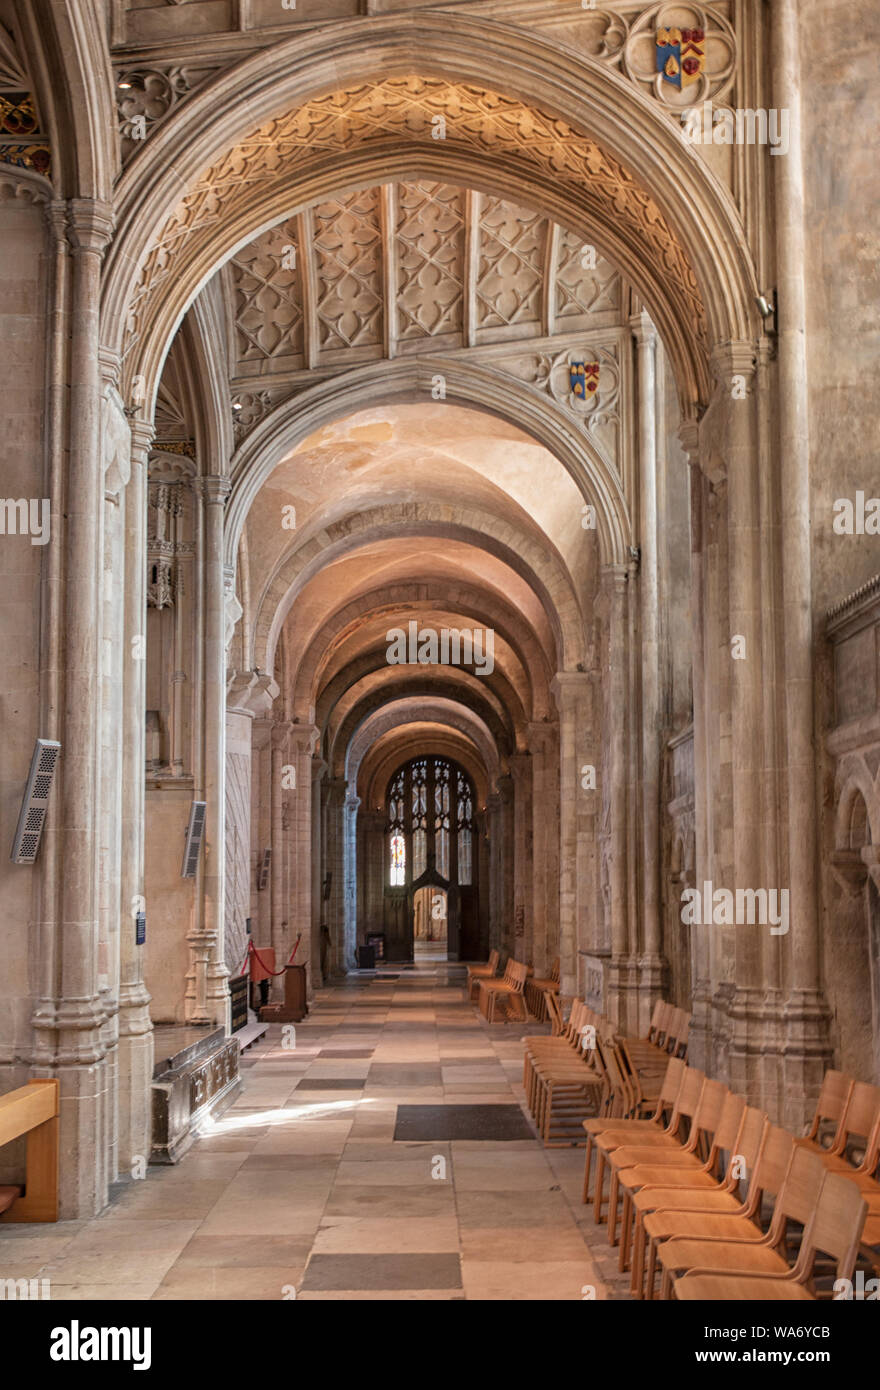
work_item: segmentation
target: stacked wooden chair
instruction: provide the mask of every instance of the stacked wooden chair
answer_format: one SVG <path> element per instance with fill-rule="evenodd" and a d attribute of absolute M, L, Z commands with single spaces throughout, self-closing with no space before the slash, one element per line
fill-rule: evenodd
<path fill-rule="evenodd" d="M 676 1057 L 673 1040 L 654 1115 L 587 1119 L 583 1125 L 587 1139 L 583 1199 L 590 1200 L 591 1158 L 597 1160 L 592 1192 L 595 1221 L 601 1221 L 605 1167 L 609 1168 L 608 1243 L 619 1244 L 620 1269 L 632 1264 L 632 1290 L 637 1297 L 653 1298 L 658 1267 L 661 1271 L 660 1298 L 811 1300 L 827 1294 L 831 1278 L 850 1279 L 859 1258 L 880 1275 L 880 1088 L 831 1072 L 827 1073 L 808 1133 L 801 1139 L 770 1123 L 762 1112 Z M 651 1020 L 661 1046 L 674 1039 L 678 1023 L 668 1015 Z"/>
<path fill-rule="evenodd" d="M 560 976 L 560 959 L 558 955 L 553 962 L 548 977 L 532 977 L 528 979 L 525 989 L 526 1004 L 529 1012 L 534 1018 L 540 1021 L 545 1021 L 548 1017 L 547 1006 L 545 997 L 548 992 L 558 995 Z"/>
<path fill-rule="evenodd" d="M 494 949 L 490 952 L 488 962 L 471 965 L 467 967 L 467 990 L 469 999 L 474 1001 L 477 997 L 480 980 L 494 977 L 497 973 L 500 957 L 499 951 Z"/>
<path fill-rule="evenodd" d="M 509 959 L 502 979 L 481 977 L 478 981 L 478 1004 L 481 1012 L 489 1023 L 495 1022 L 498 1017 L 527 1019 L 528 1015 L 524 997 L 524 986 L 529 973 L 529 967 L 524 963 Z"/>
<path fill-rule="evenodd" d="M 541 1035 L 524 1039 L 524 1086 L 527 1102 L 542 1140 L 547 1148 L 583 1144 L 583 1120 L 607 1107 L 612 1091 L 612 1082 L 608 1067 L 608 1054 L 600 1041 L 588 1007 L 580 1001 L 575 1001 L 567 1024 L 563 1023 L 557 999 L 552 991 L 547 991 L 546 1005 L 553 1021 L 554 1033 L 549 1037 Z"/>

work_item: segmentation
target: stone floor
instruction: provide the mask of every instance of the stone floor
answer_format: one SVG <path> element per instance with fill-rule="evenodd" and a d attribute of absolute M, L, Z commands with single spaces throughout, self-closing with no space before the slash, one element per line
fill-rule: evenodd
<path fill-rule="evenodd" d="M 617 1274 L 616 1257 L 580 1199 L 584 1149 L 543 1150 L 521 1106 L 522 1024 L 487 1026 L 463 996 L 463 967 L 421 958 L 414 967 L 358 975 L 319 993 L 308 1019 L 294 1028 L 276 1024 L 242 1059 L 244 1086 L 238 1099 L 175 1168 L 148 1168 L 146 1179 L 128 1182 L 111 1207 L 96 1220 L 41 1227 L 6 1227 L 0 1234 L 0 1277 L 47 1279 L 53 1299 L 272 1300 L 278 1299 L 531 1300 L 627 1297 L 628 1281 Z"/>

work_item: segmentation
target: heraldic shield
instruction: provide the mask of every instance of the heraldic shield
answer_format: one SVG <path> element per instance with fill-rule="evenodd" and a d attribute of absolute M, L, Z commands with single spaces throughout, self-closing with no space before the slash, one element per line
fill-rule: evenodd
<path fill-rule="evenodd" d="M 680 90 L 696 81 L 705 69 L 705 31 L 700 28 L 659 27 L 656 36 L 656 66 L 663 79 Z"/>
<path fill-rule="evenodd" d="M 569 363 L 570 389 L 575 397 L 580 400 L 586 400 L 595 395 L 599 384 L 599 373 L 600 367 L 598 361 L 587 362 L 578 361 Z"/>

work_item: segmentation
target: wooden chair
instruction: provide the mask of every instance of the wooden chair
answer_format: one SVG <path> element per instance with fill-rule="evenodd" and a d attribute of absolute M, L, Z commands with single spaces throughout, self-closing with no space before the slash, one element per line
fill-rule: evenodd
<path fill-rule="evenodd" d="M 796 1222 L 806 1230 L 815 1210 L 826 1176 L 826 1171 L 819 1157 L 803 1147 L 793 1149 L 787 1172 L 777 1198 L 768 1232 L 757 1242 L 674 1237 L 658 1246 L 658 1258 L 663 1268 L 660 1298 L 670 1298 L 673 1279 L 690 1269 L 699 1269 L 702 1273 L 730 1271 L 740 1274 L 787 1276 L 792 1268 L 785 1252 L 790 1222 Z"/>
<path fill-rule="evenodd" d="M 574 1001 L 567 1023 L 562 1017 L 558 998 L 554 995 L 549 1006 L 552 1010 L 553 1030 L 551 1036 L 541 1035 L 528 1036 L 524 1038 L 524 1060 L 523 1083 L 528 1107 L 534 1115 L 535 1103 L 535 1089 L 537 1082 L 536 1066 L 542 1060 L 553 1057 L 569 1058 L 576 1055 L 579 1035 L 586 1008 L 582 1001 Z"/>
<path fill-rule="evenodd" d="M 827 1168 L 851 1177 L 867 1177 L 869 1189 L 874 1183 L 873 1172 L 877 1165 L 876 1149 L 872 1158 L 872 1140 L 880 1124 L 880 1087 L 862 1082 L 853 1082 L 835 1139 L 830 1150 L 818 1150 Z"/>
<path fill-rule="evenodd" d="M 487 962 L 468 966 L 467 971 L 467 993 L 470 1000 L 476 999 L 480 978 L 491 978 L 496 975 L 500 960 L 499 951 L 494 949 L 490 952 Z"/>
<path fill-rule="evenodd" d="M 752 1301 L 815 1301 L 816 1295 L 811 1285 L 817 1254 L 823 1254 L 835 1261 L 835 1278 L 851 1280 L 868 1207 L 858 1188 L 846 1177 L 823 1169 L 819 1161 L 823 1182 L 814 1210 L 804 1231 L 796 1264 L 782 1273 L 769 1276 L 756 1276 L 745 1270 L 719 1274 L 695 1269 L 675 1281 L 674 1294 L 677 1299 L 690 1301 L 721 1300 Z M 816 1162 L 816 1155 L 806 1155 Z"/>
<path fill-rule="evenodd" d="M 583 1122 L 585 1116 L 597 1113 L 608 1097 L 610 1089 L 602 1044 L 597 1035 L 596 1045 L 590 1049 L 588 1058 L 570 1051 L 570 1058 L 555 1058 L 538 1063 L 535 1111 L 536 1123 L 545 1147 L 571 1146 L 584 1143 Z"/>
<path fill-rule="evenodd" d="M 825 1074 L 811 1125 L 807 1135 L 796 1142 L 818 1152 L 830 1151 L 833 1147 L 847 1106 L 854 1082 L 850 1077 L 841 1072 L 829 1069 Z"/>
<path fill-rule="evenodd" d="M 34 1079 L 21 1088 L 0 1097 L 0 1147 L 26 1134 L 26 1167 L 24 1195 L 17 1186 L 0 1186 L 0 1221 L 11 1223 L 34 1222 L 56 1222 L 58 1218 L 59 1126 L 59 1080 L 52 1079 Z"/>
<path fill-rule="evenodd" d="M 627 1266 L 632 1226 L 633 1195 L 643 1187 L 674 1184 L 713 1191 L 722 1185 L 719 1173 L 722 1153 L 730 1150 L 735 1142 L 745 1102 L 719 1081 L 705 1080 L 687 1143 L 679 1154 L 671 1149 L 655 1153 L 649 1148 L 628 1146 L 615 1150 L 610 1156 L 612 1173 L 616 1174 L 623 1199 L 619 1257 L 619 1266 L 622 1272 Z"/>
<path fill-rule="evenodd" d="M 728 1155 L 724 1181 L 716 1188 L 677 1185 L 646 1186 L 633 1194 L 634 1229 L 632 1272 L 632 1291 L 638 1296 L 653 1299 L 657 1246 L 663 1240 L 678 1236 L 742 1239 L 760 1238 L 763 1232 L 759 1223 L 763 1198 L 768 1193 L 775 1199 L 786 1173 L 792 1150 L 792 1137 L 777 1129 L 784 1142 L 778 1149 L 766 1144 L 771 1127 L 766 1116 L 756 1106 L 743 1109 L 739 1132 Z"/>
<path fill-rule="evenodd" d="M 623 1129 L 612 1128 L 595 1136 L 597 1167 L 594 1195 L 594 1221 L 601 1222 L 602 1182 L 605 1163 L 610 1165 L 608 1208 L 609 1238 L 611 1244 L 616 1243 L 614 1238 L 619 1184 L 617 1169 L 613 1166 L 612 1157 L 620 1149 L 628 1145 L 637 1145 L 648 1148 L 653 1155 L 667 1150 L 680 1155 L 686 1141 L 688 1129 L 692 1124 L 706 1078 L 703 1072 L 687 1067 L 678 1093 L 668 1127 L 664 1131 L 647 1130 L 635 1136 Z"/>
<path fill-rule="evenodd" d="M 544 1021 L 547 1016 L 546 996 L 548 992 L 558 993 L 560 977 L 560 959 L 558 955 L 553 962 L 548 977 L 533 977 L 526 981 L 525 997 L 528 1010 L 538 1021 Z"/>
<path fill-rule="evenodd" d="M 647 1040 L 652 1043 L 657 1044 L 658 1040 L 662 1021 L 668 1010 L 668 1006 L 664 1000 L 657 1000 L 653 1008 L 652 1016 L 647 1035 Z"/>
<path fill-rule="evenodd" d="M 751 1167 L 758 1155 L 765 1119 L 761 1112 L 752 1111 L 749 1126 L 744 1129 L 746 1110 L 744 1099 L 727 1090 L 706 1159 L 699 1167 L 662 1164 L 658 1170 L 647 1165 L 627 1170 L 621 1174 L 621 1188 L 624 1193 L 624 1208 L 620 1252 L 620 1269 L 628 1264 L 630 1241 L 632 1235 L 632 1291 L 640 1297 L 642 1290 L 645 1242 L 644 1215 L 656 1209 L 655 1193 L 661 1193 L 660 1204 L 667 1207 L 699 1205 L 701 1196 L 707 1199 L 707 1210 L 734 1211 L 742 1208 L 742 1200 L 738 1197 L 739 1175 L 743 1162 Z M 741 1143 L 746 1146 L 747 1152 L 743 1153 Z"/>
<path fill-rule="evenodd" d="M 587 1141 L 582 1201 L 587 1204 L 589 1197 L 592 1153 L 595 1147 L 597 1155 L 597 1188 L 600 1207 L 607 1147 L 613 1147 L 615 1141 L 622 1144 L 636 1137 L 665 1132 L 672 1123 L 676 1102 L 688 1067 L 677 1059 L 670 1059 L 653 1114 L 649 1118 L 630 1112 L 622 1118 L 611 1121 L 589 1120 L 584 1122 Z M 607 1137 L 607 1146 L 598 1147 L 599 1136 Z M 594 1200 L 594 1216 L 598 1223 L 597 1207 Z"/>
<path fill-rule="evenodd" d="M 505 972 L 504 979 L 480 979 L 478 997 L 480 1010 L 484 1015 L 489 1023 L 495 1022 L 497 1008 L 500 1003 L 506 1017 L 513 1017 L 516 1011 L 524 1022 L 528 1017 L 524 996 L 524 987 L 530 969 L 525 963 L 509 960 Z"/>

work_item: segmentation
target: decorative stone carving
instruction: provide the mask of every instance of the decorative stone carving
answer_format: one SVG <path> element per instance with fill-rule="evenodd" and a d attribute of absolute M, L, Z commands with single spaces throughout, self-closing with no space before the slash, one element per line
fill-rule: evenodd
<path fill-rule="evenodd" d="M 694 272 L 683 248 L 652 197 L 614 157 L 562 121 L 504 95 L 431 78 L 396 78 L 322 96 L 264 125 L 201 172 L 167 220 L 143 260 L 131 304 L 128 347 L 143 328 L 152 299 L 163 295 L 167 279 L 182 274 L 182 257 L 188 261 L 219 224 L 229 222 L 252 202 L 257 189 L 263 197 L 273 184 L 289 183 L 292 170 L 303 174 L 335 154 L 396 139 L 429 148 L 436 115 L 444 117 L 447 150 L 517 161 L 523 172 L 550 178 L 648 249 L 650 256 L 663 266 L 682 318 L 705 344 L 705 312 Z M 381 342 L 379 293 L 380 249 L 377 198 L 374 190 L 345 205 L 336 200 L 316 210 L 316 242 L 322 253 L 322 267 L 335 284 L 319 306 L 322 346 Z M 502 322 L 505 314 L 488 287 L 484 298 Z M 492 231 L 504 233 L 503 218 Z M 522 263 L 533 265 L 531 250 Z"/>
<path fill-rule="evenodd" d="M 570 388 L 569 365 L 578 350 L 570 347 L 554 351 L 548 350 L 514 354 L 493 361 L 494 366 L 550 395 L 559 405 L 571 412 L 583 431 L 590 436 L 610 462 L 616 465 L 621 422 L 620 371 L 616 345 L 600 346 L 593 344 L 589 350 L 591 359 L 600 363 L 598 390 L 586 399 L 575 398 Z"/>
<path fill-rule="evenodd" d="M 560 320 L 607 311 L 618 313 L 622 312 L 622 282 L 620 274 L 604 259 L 597 256 L 595 269 L 584 265 L 584 239 L 560 228 L 555 277 L 555 317 Z"/>
<path fill-rule="evenodd" d="M 650 91 L 656 99 L 674 112 L 711 100 L 716 104 L 722 101 L 731 89 L 736 71 L 737 45 L 733 27 L 716 6 L 695 4 L 663 3 L 645 10 L 633 23 L 622 51 L 622 68 L 626 75 L 644 90 Z M 704 64 L 694 81 L 677 85 L 667 80 L 657 66 L 657 30 L 670 28 L 680 31 L 684 29 L 697 30 L 703 33 Z"/>
<path fill-rule="evenodd" d="M 314 245 L 317 255 L 320 289 L 317 307 L 320 347 L 325 348 L 351 347 L 379 343 L 382 339 L 382 234 L 379 219 L 379 190 L 373 187 L 345 200 L 335 200 L 321 204 L 314 211 Z"/>
<path fill-rule="evenodd" d="M 477 325 L 483 328 L 519 323 L 532 323 L 540 320 L 547 221 L 538 214 L 494 197 L 484 197 L 479 230 L 479 266 L 476 285 Z"/>
<path fill-rule="evenodd" d="M 296 220 L 290 219 L 266 232 L 237 252 L 230 262 L 230 277 L 235 300 L 234 321 L 238 361 L 245 361 L 285 354 L 301 355 L 303 348 L 303 309 Z"/>
<path fill-rule="evenodd" d="M 227 652 L 230 645 L 237 624 L 241 618 L 244 611 L 235 591 L 235 574 L 227 572 L 224 576 L 225 618 L 225 631 L 224 642 Z"/>
<path fill-rule="evenodd" d="M 443 184 L 423 182 L 397 185 L 397 285 L 398 337 L 403 340 L 419 339 L 435 334 L 461 330 L 464 286 L 463 259 L 465 219 L 465 197 L 462 189 Z"/>
<path fill-rule="evenodd" d="M 119 68 L 116 74 L 116 94 L 123 163 L 127 162 L 161 121 L 216 71 L 216 66 L 182 66 L 165 64 Z"/>
<path fill-rule="evenodd" d="M 175 481 L 158 481 L 151 475 L 148 488 L 147 583 L 147 606 L 160 610 L 173 605 L 176 594 L 180 588 L 177 566 L 178 555 L 184 550 L 191 551 L 193 546 L 181 544 L 179 522 L 184 510 L 182 484 Z"/>

